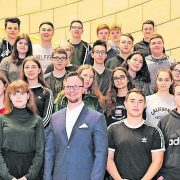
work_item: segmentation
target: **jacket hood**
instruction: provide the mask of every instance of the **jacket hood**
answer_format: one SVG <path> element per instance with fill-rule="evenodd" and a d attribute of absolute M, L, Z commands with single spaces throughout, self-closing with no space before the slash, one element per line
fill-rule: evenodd
<path fill-rule="evenodd" d="M 5 46 L 9 47 L 8 46 L 12 48 L 13 45 L 10 44 L 6 38 L 4 38 L 3 40 L 2 38 L 2 42 Z"/>
<path fill-rule="evenodd" d="M 2 43 L 5 44 L 7 43 L 7 41 L 4 37 L 4 39 L 2 39 Z"/>
<path fill-rule="evenodd" d="M 152 55 L 147 56 L 146 59 L 147 60 L 151 61 L 156 62 L 160 60 L 163 60 L 161 61 L 165 60 L 165 62 L 168 58 L 169 60 L 169 56 L 165 54 L 161 57 L 163 58 L 157 59 L 153 58 Z"/>
<path fill-rule="evenodd" d="M 180 115 L 177 111 L 177 109 L 175 109 L 169 112 L 172 116 L 173 116 L 180 119 Z"/>

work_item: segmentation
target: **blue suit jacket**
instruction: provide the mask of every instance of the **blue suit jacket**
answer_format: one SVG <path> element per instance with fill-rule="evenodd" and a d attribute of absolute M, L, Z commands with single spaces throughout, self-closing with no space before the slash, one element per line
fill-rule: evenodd
<path fill-rule="evenodd" d="M 68 141 L 66 130 L 66 108 L 59 111 L 53 114 L 50 124 L 50 132 L 47 138 L 45 149 L 45 159 L 44 180 L 103 180 L 106 167 L 108 146 L 107 131 L 106 121 L 104 115 L 100 113 L 89 108 L 85 105 L 82 110 L 72 130 L 71 135 Z"/>

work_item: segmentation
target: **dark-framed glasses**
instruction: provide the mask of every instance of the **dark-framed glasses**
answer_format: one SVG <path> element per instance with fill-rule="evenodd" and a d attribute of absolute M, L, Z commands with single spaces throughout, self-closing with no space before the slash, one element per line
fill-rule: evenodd
<path fill-rule="evenodd" d="M 180 74 L 180 70 L 175 68 L 172 70 L 174 71 L 178 74 Z"/>
<path fill-rule="evenodd" d="M 74 90 L 78 90 L 84 86 L 80 86 L 76 85 L 72 86 L 66 85 L 68 86 L 64 86 L 64 89 L 67 90 L 73 89 Z"/>
<path fill-rule="evenodd" d="M 96 50 L 98 51 L 94 51 L 95 54 L 100 55 L 105 55 L 106 53 L 106 51 L 100 51 Z"/>
<path fill-rule="evenodd" d="M 121 76 L 117 76 L 113 77 L 113 80 L 115 81 L 122 80 L 123 80 L 127 77 L 124 75 L 119 75 Z"/>
<path fill-rule="evenodd" d="M 64 57 L 60 57 L 56 56 L 54 57 L 52 57 L 54 61 L 58 61 L 62 62 L 66 60 L 68 58 Z"/>
<path fill-rule="evenodd" d="M 81 30 L 82 28 L 82 26 L 71 26 L 72 29 L 76 29 Z"/>

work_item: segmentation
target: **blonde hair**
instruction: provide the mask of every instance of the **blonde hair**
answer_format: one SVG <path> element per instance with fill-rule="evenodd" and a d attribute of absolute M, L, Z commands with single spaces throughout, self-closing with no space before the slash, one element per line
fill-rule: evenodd
<path fill-rule="evenodd" d="M 121 32 L 122 27 L 116 24 L 113 24 L 110 28 L 110 32 L 114 30 L 119 30 Z"/>

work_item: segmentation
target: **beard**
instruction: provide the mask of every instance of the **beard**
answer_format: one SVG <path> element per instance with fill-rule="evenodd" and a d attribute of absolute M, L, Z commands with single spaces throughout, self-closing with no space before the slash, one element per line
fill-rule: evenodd
<path fill-rule="evenodd" d="M 67 100 L 71 103 L 75 103 L 78 102 L 79 99 L 77 98 L 75 99 L 69 99 Z"/>

